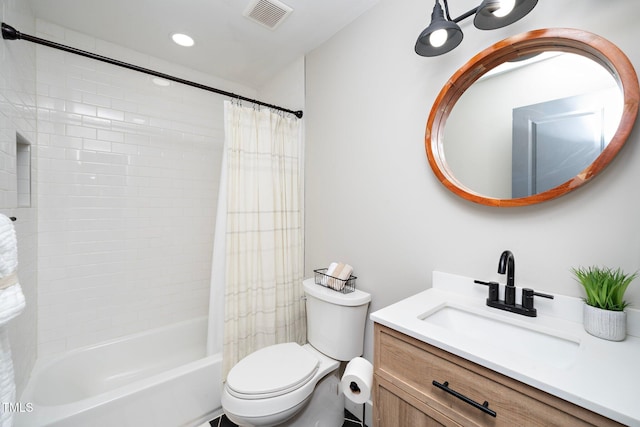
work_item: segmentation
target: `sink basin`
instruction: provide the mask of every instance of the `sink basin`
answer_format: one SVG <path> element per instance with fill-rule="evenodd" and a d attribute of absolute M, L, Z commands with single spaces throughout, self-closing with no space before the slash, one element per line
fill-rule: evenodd
<path fill-rule="evenodd" d="M 576 359 L 580 344 L 579 340 L 561 336 L 548 332 L 533 329 L 522 324 L 509 323 L 511 319 L 505 318 L 494 318 L 449 305 L 445 305 L 436 310 L 424 315 L 421 319 L 429 324 L 444 328 L 451 333 L 457 334 L 471 344 L 480 342 L 493 348 L 498 348 L 503 353 L 512 354 L 518 358 L 525 358 L 538 364 L 562 368 L 566 368 Z"/>

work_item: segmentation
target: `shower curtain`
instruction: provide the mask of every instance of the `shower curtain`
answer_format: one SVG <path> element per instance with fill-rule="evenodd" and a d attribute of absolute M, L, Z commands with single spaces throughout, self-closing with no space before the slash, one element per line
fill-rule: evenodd
<path fill-rule="evenodd" d="M 270 110 L 240 106 L 227 101 L 225 105 L 225 143 L 212 267 L 212 284 L 210 314 L 209 352 L 216 350 L 216 342 L 223 342 L 223 372 L 225 377 L 232 366 L 243 357 L 265 346 L 283 342 L 306 342 L 306 328 L 302 285 L 303 273 L 303 170 L 301 121 Z M 224 307 L 220 303 L 222 291 L 219 283 L 224 283 Z"/>

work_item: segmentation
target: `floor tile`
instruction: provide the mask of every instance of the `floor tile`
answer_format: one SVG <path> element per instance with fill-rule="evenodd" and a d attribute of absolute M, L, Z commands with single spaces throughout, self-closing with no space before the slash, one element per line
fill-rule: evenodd
<path fill-rule="evenodd" d="M 363 426 L 362 422 L 356 417 L 352 414 L 349 411 L 345 410 L 345 419 L 344 423 L 342 427 L 368 427 L 365 425 Z M 223 415 L 213 420 L 209 423 L 211 427 L 238 427 L 235 423 L 231 422 L 223 413 Z"/>

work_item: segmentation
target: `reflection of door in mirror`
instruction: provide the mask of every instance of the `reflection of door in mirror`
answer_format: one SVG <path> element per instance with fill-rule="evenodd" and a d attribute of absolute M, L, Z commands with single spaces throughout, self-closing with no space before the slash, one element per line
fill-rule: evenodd
<path fill-rule="evenodd" d="M 463 93 L 448 117 L 444 138 L 444 153 L 451 171 L 462 184 L 478 193 L 503 199 L 522 197 L 538 194 L 572 179 L 593 161 L 597 155 L 585 164 L 574 165 L 573 174 L 568 174 L 565 165 L 575 160 L 576 128 L 579 134 L 589 133 L 586 129 L 601 128 L 602 114 L 585 114 L 590 111 L 602 109 L 607 102 L 607 126 L 605 144 L 609 142 L 616 130 L 622 113 L 623 97 L 615 77 L 608 70 L 589 58 L 577 54 L 551 51 L 526 60 L 502 64 L 484 75 Z M 538 174 L 538 179 L 545 178 L 535 190 L 534 169 L 530 169 L 536 157 L 521 159 L 514 165 L 513 160 L 519 158 L 514 153 L 514 112 L 522 108 L 532 110 L 531 122 L 525 119 L 525 151 L 530 152 L 532 145 L 530 130 L 538 131 L 538 149 L 559 148 L 548 153 L 554 161 L 540 163 L 549 170 Z M 612 107 L 603 97 L 604 93 L 615 95 Z M 538 111 L 539 107 L 556 105 L 556 110 Z M 588 101 L 587 105 L 570 105 L 569 101 Z M 545 138 L 540 141 L 540 132 L 547 132 Z M 587 123 L 587 118 L 595 118 L 595 123 Z M 560 166 L 560 170 L 552 171 L 553 166 Z M 524 182 L 512 188 L 513 182 Z M 583 113 L 580 119 L 573 116 Z M 561 142 L 565 135 L 568 141 Z M 564 128 L 570 125 L 574 130 Z"/>
<path fill-rule="evenodd" d="M 605 147 L 615 132 L 620 115 L 621 102 L 618 87 L 607 90 L 563 98 L 513 109 L 512 197 L 526 197 L 546 191 L 571 179 L 592 163 Z"/>

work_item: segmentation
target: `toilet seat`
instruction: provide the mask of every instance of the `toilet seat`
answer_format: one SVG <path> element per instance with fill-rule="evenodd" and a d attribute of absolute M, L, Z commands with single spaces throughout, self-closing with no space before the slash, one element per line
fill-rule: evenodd
<path fill-rule="evenodd" d="M 274 397 L 286 394 L 301 387 L 312 379 L 318 370 L 320 362 L 316 357 L 297 343 L 290 342 L 266 347 L 247 356 L 232 368 L 227 377 L 226 388 L 231 395 L 243 399 L 262 399 Z"/>
<path fill-rule="evenodd" d="M 231 420 L 239 424 L 259 425 L 263 426 L 280 424 L 297 413 L 311 398 L 318 382 L 332 372 L 336 373 L 341 363 L 323 354 L 308 344 L 301 347 L 294 343 L 290 343 L 289 347 L 297 347 L 296 351 L 298 360 L 305 360 L 309 354 L 313 358 L 312 365 L 316 366 L 311 377 L 306 380 L 302 379 L 297 385 L 284 388 L 289 391 L 271 392 L 277 396 L 270 396 L 263 394 L 244 394 L 237 391 L 232 391 L 229 382 L 229 377 L 234 383 L 234 377 L 243 378 L 251 383 L 265 375 L 267 371 L 272 372 L 272 367 L 265 365 L 259 356 L 254 357 L 257 361 L 253 367 L 256 374 L 239 374 L 234 371 L 237 365 L 233 367 L 229 373 L 222 391 L 221 401 L 224 411 Z M 298 365 L 294 362 L 281 364 L 279 358 L 277 364 L 281 365 L 281 369 L 287 370 Z M 308 354 L 297 353 L 297 349 L 301 349 Z M 240 384 L 236 384 L 236 388 L 240 388 Z M 254 375 L 253 379 L 248 377 Z M 249 385 L 255 387 L 254 383 Z"/>

